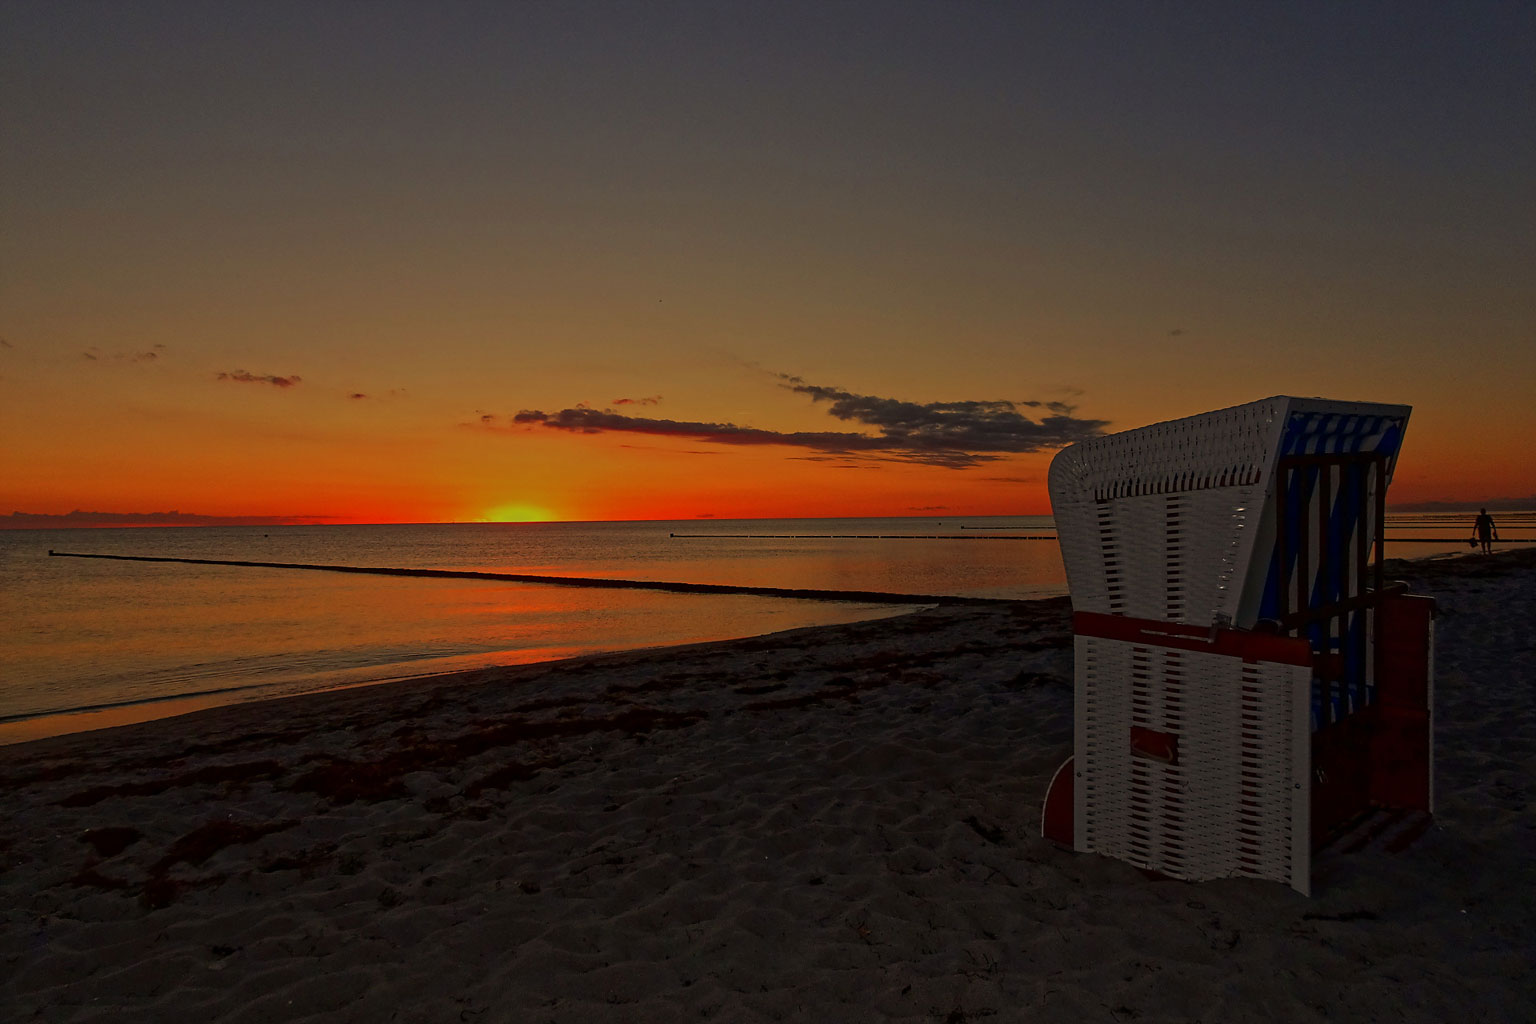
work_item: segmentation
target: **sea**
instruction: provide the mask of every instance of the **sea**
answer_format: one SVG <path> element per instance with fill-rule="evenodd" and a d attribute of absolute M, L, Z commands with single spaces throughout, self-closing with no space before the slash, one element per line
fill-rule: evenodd
<path fill-rule="evenodd" d="M 221 705 L 486 667 L 546 661 L 602 652 L 696 643 L 901 614 L 911 606 L 728 594 L 679 594 L 636 589 L 592 589 L 486 580 L 378 576 L 265 568 L 50 557 L 49 552 L 471 571 L 761 587 L 1027 599 L 1067 592 L 1050 517 L 672 521 L 668 522 L 192 527 L 0 531 L 0 743 L 136 722 Z"/>
<path fill-rule="evenodd" d="M 1027 599 L 1068 592 L 1050 517 L 889 518 L 662 522 L 204 527 L 0 531 L 0 744 L 175 715 L 201 708 L 495 666 L 547 661 L 602 652 L 688 644 L 901 614 L 901 605 L 728 594 L 683 594 L 634 589 L 589 589 L 491 580 L 397 577 L 267 568 L 50 557 L 50 552 L 471 571 L 778 588 Z M 1389 555 L 1418 558 L 1467 551 L 1461 535 L 1437 544 L 1431 539 L 1466 529 L 1464 523 L 1405 516 L 1388 518 Z"/>

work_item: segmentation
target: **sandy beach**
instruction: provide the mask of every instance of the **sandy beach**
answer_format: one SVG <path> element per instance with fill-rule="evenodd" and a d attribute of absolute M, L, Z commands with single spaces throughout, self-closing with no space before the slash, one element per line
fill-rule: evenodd
<path fill-rule="evenodd" d="M 1038 837 L 1040 803 L 1051 774 L 1072 748 L 1071 640 L 1067 599 L 993 607 L 939 607 L 889 619 L 706 645 L 435 678 L 205 711 L 178 718 L 0 748 L 6 827 L 0 837 L 0 1011 L 11 1021 L 952 1021 L 1527 1020 L 1536 1017 L 1536 809 L 1536 550 L 1391 565 L 1391 575 L 1438 599 L 1436 824 L 1408 849 L 1324 853 L 1308 899 L 1276 883 L 1159 881 L 1121 863 L 1065 851 Z"/>

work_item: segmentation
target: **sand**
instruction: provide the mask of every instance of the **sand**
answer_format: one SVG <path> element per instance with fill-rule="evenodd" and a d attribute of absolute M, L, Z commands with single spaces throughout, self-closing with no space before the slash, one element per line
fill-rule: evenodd
<path fill-rule="evenodd" d="M 1049 777 L 1071 748 L 1071 653 L 1067 602 L 936 608 L 897 618 L 702 646 L 483 672 L 235 707 L 0 749 L 5 829 L 0 838 L 0 1018 L 57 1021 L 944 1021 L 1529 1020 L 1536 1016 L 1536 811 L 1536 551 L 1393 566 L 1438 600 L 1437 820 L 1421 840 L 1395 855 L 1375 847 L 1320 857 L 1311 899 L 1268 881 L 1159 881 L 1116 861 L 1064 851 L 1038 837 L 1039 808 Z"/>

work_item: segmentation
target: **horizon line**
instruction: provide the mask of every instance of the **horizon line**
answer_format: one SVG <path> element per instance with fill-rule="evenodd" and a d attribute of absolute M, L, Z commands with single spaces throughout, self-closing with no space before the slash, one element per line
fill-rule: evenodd
<path fill-rule="evenodd" d="M 903 519 L 967 519 L 1052 518 L 1053 511 L 1004 513 L 897 513 L 874 515 L 845 515 L 699 516 L 679 518 L 648 518 L 495 520 L 336 521 L 338 516 L 305 516 L 283 517 L 239 516 L 220 517 L 186 514 L 185 518 L 201 521 L 145 520 L 126 522 L 95 522 L 69 521 L 69 515 L 22 513 L 0 516 L 0 532 L 117 529 L 197 529 L 227 527 L 263 528 L 376 526 L 545 525 L 588 525 L 634 523 L 728 523 L 735 522 Z M 1484 502 L 1411 502 L 1386 509 L 1391 514 L 1471 514 L 1484 507 L 1500 513 L 1536 513 L 1536 497 L 1528 499 L 1490 499 Z M 43 519 L 64 521 L 16 523 L 14 516 L 35 520 Z M 104 513 L 103 516 L 153 514 Z"/>
<path fill-rule="evenodd" d="M 282 517 L 232 516 L 228 517 L 198 516 L 199 522 L 155 521 L 111 522 L 60 522 L 53 524 L 17 525 L 0 515 L 0 532 L 58 529 L 70 530 L 111 529 L 188 529 L 230 527 L 365 526 L 491 525 L 560 525 L 626 523 L 691 523 L 859 519 L 1030 518 L 1051 517 L 1052 512 L 982 513 L 956 513 L 950 514 L 910 512 L 873 515 L 814 515 L 647 517 L 602 519 L 453 520 L 339 521 L 337 516 L 306 516 Z M 29 518 L 66 520 L 68 516 L 50 516 L 22 513 Z M 328 522 L 307 521 L 317 519 L 332 520 Z"/>

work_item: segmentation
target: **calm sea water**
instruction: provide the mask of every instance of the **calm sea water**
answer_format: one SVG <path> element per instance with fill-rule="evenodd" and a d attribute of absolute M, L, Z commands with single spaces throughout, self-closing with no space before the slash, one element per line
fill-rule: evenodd
<path fill-rule="evenodd" d="M 715 640 L 900 613 L 900 607 L 746 596 L 680 595 L 634 590 L 593 590 L 484 581 L 399 578 L 233 567 L 50 558 L 50 551 L 510 572 L 759 586 L 1027 598 L 1066 592 L 1056 543 L 1003 537 L 1052 532 L 1048 517 L 1001 519 L 929 519 L 188 528 L 0 532 L 0 743 L 140 720 L 221 704 L 485 666 L 533 662 L 597 652 Z M 965 540 L 918 539 L 936 533 L 960 536 Z"/>
<path fill-rule="evenodd" d="M 189 528 L 0 532 L 0 743 L 160 717 L 209 706 L 486 666 L 525 663 L 599 652 L 705 641 L 898 614 L 901 607 L 746 596 L 682 595 L 633 590 L 592 590 L 486 581 L 395 578 L 268 569 L 49 558 L 48 550 L 221 559 L 472 570 L 757 586 L 1025 598 L 1066 593 L 1058 547 L 1050 540 L 1016 539 L 1055 533 L 1048 517 L 987 518 Z M 1390 538 L 1469 536 L 1468 517 L 1389 516 L 1389 553 L 1402 558 L 1467 552 L 1463 543 L 1393 545 Z M 1501 520 L 1512 537 L 1529 536 L 1536 518 L 1521 512 Z M 966 539 L 924 539 L 931 533 Z"/>

